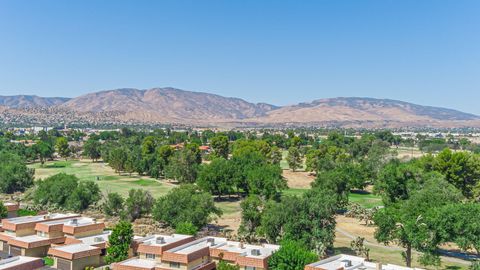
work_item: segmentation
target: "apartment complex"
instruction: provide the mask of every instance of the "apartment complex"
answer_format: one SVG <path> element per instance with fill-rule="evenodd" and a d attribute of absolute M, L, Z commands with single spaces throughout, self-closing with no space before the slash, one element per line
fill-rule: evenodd
<path fill-rule="evenodd" d="M 349 255 L 341 254 L 339 255 L 333 256 L 323 260 L 305 266 L 305 270 L 356 270 L 354 269 L 363 270 L 413 270 L 411 269 L 421 270 L 418 268 L 412 268 L 389 264 L 384 265 L 380 263 L 368 262 L 365 258 Z"/>
<path fill-rule="evenodd" d="M 106 253 L 108 238 L 112 231 L 104 231 L 105 227 L 104 223 L 98 222 L 92 218 L 82 217 L 72 219 L 62 224 L 62 232 L 64 235 L 64 240 L 63 245 L 57 246 L 52 246 L 48 251 L 48 255 L 52 256 L 54 260 L 54 267 L 63 270 L 71 270 L 84 269 L 88 266 L 100 266 L 104 264 L 104 257 Z M 49 226 L 55 226 L 53 221 Z"/>
<path fill-rule="evenodd" d="M 138 246 L 137 252 L 139 256 L 116 264 L 112 268 L 116 270 L 210 270 L 215 268 L 217 263 L 221 260 L 231 264 L 239 265 L 242 270 L 264 270 L 268 269 L 268 259 L 274 252 L 280 248 L 278 245 L 246 245 L 240 242 L 229 241 L 225 238 L 217 237 L 207 237 L 195 240 L 192 237 L 183 235 L 173 235 L 169 237 L 156 235 L 141 239 L 136 240 L 140 243 Z"/>
<path fill-rule="evenodd" d="M 170 235 L 154 235 L 135 239 L 133 245 L 134 254 L 139 256 L 134 258 L 118 263 L 112 267 L 116 270 L 126 270 L 149 269 L 153 269 L 161 264 L 164 252 L 168 250 L 185 244 L 194 241 L 193 236 L 176 234 Z"/>
<path fill-rule="evenodd" d="M 214 261 L 218 262 L 219 260 L 223 260 L 229 263 L 239 265 L 241 270 L 263 270 L 268 269 L 268 260 L 272 254 L 280 248 L 280 246 L 267 244 L 257 245 L 245 244 L 241 242 L 229 241 L 223 242 L 223 241 L 217 244 L 216 244 L 210 248 L 210 255 Z"/>
<path fill-rule="evenodd" d="M 68 219 L 80 216 L 76 214 L 49 214 L 45 215 L 19 217 L 2 220 L 2 227 L 4 231 L 0 233 L 0 250 L 8 253 L 13 256 L 33 256 L 35 257 L 45 255 L 49 245 L 62 242 L 60 236 L 54 232 L 50 233 L 37 232 L 36 229 L 37 224 L 44 222 L 69 220 Z"/>

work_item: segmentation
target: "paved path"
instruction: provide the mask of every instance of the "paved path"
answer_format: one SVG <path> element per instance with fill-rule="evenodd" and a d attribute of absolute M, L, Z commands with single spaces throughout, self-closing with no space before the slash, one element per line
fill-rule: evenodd
<path fill-rule="evenodd" d="M 445 250 L 439 250 L 439 253 L 444 254 L 441 258 L 445 261 L 457 263 L 465 265 L 470 265 L 471 263 L 467 260 L 476 258 L 479 259 L 479 256 L 471 255 L 463 253 L 447 251 Z M 364 244 L 368 246 L 372 246 L 384 249 L 398 251 L 404 251 L 405 249 L 395 246 L 386 246 L 381 244 L 369 242 L 365 239 Z M 353 240 L 357 238 L 358 236 L 352 234 L 340 228 L 336 227 L 336 232 L 340 233 L 345 236 Z M 413 250 L 413 253 L 419 254 L 421 253 Z"/>

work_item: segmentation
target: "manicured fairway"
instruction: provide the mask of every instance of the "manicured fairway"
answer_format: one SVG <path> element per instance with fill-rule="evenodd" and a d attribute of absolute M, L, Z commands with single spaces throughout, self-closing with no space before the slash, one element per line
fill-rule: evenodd
<path fill-rule="evenodd" d="M 89 160 L 70 160 L 66 161 L 55 161 L 45 163 L 43 167 L 37 163 L 28 166 L 35 169 L 35 179 L 42 179 L 58 173 L 74 174 L 82 181 L 90 180 L 97 182 L 102 192 L 117 192 L 120 194 L 125 196 L 131 188 L 140 188 L 150 191 L 154 197 L 159 197 L 164 195 L 176 185 L 161 181 L 145 176 L 140 176 L 136 174 L 129 175 L 125 174 L 120 175 L 114 172 L 114 170 L 106 164 L 102 162 L 98 162 L 94 163 Z"/>

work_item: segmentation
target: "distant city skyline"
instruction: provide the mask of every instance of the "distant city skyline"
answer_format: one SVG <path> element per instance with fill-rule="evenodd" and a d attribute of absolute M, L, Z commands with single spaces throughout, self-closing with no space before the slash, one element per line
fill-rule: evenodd
<path fill-rule="evenodd" d="M 279 105 L 285 105 L 325 98 L 344 96 L 383 98 L 394 99 L 425 105 L 446 107 L 480 115 L 480 107 L 476 104 L 480 97 L 480 2 L 475 0 L 375 1 L 185 1 L 71 1 L 65 2 L 45 0 L 34 1 L 0 0 L 0 95 L 30 94 L 41 96 L 75 97 L 86 93 L 119 88 L 138 88 L 169 87 L 241 98 L 251 102 L 263 102 Z"/>

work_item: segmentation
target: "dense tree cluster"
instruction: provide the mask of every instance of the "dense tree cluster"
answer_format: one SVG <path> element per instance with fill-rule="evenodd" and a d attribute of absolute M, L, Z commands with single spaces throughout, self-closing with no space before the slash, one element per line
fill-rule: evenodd
<path fill-rule="evenodd" d="M 44 206 L 50 206 L 77 211 L 82 211 L 88 208 L 88 206 L 98 202 L 100 198 L 100 190 L 97 184 L 91 181 L 81 181 L 75 176 L 61 173 L 49 177 L 43 180 L 38 180 L 33 194 L 33 199 L 35 203 Z"/>

